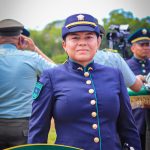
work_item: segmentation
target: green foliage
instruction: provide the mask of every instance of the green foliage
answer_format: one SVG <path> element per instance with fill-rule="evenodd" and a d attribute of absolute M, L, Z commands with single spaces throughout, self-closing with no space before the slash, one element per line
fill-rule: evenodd
<path fill-rule="evenodd" d="M 128 24 L 129 26 L 130 32 L 131 34 L 136 30 L 139 28 L 149 28 L 150 30 L 150 18 L 149 16 L 141 19 L 138 18 L 133 16 L 132 12 L 127 11 L 129 12 L 122 10 L 124 9 L 116 9 L 118 10 L 114 10 L 109 13 L 109 17 L 103 19 L 104 25 L 105 30 L 107 31 L 106 34 L 107 36 L 107 33 L 112 32 L 109 28 L 111 25 L 121 25 Z M 121 50 L 118 52 L 123 53 L 128 57 L 130 57 L 132 54 L 129 47 L 128 48 L 127 46 L 126 51 L 121 51 Z M 104 44 L 102 45 L 106 46 L 107 49 L 108 45 L 108 41 L 105 36 L 105 38 L 103 40 Z M 117 49 L 119 48 L 116 47 L 112 47 Z"/>
<path fill-rule="evenodd" d="M 135 31 L 136 29 L 144 27 L 146 28 L 150 28 L 150 18 L 149 16 L 141 19 L 138 18 L 133 16 L 134 15 L 130 12 L 125 11 L 122 9 L 116 9 L 118 10 L 114 10 L 109 13 L 109 17 L 108 18 L 104 18 L 103 20 L 104 24 L 104 28 L 105 28 L 107 32 L 108 30 L 110 25 L 114 24 L 118 25 L 123 24 L 129 24 L 129 25 L 131 32 L 131 33 Z"/>
<path fill-rule="evenodd" d="M 55 26 L 54 23 L 50 24 L 48 24 L 42 31 L 38 31 L 32 30 L 31 33 L 31 37 L 35 42 L 38 47 L 49 57 L 51 57 L 58 54 L 62 54 L 65 52 L 62 49 L 62 47 L 61 42 L 62 44 L 61 37 L 61 28 L 56 24 Z M 55 23 L 57 23 L 56 21 Z"/>
<path fill-rule="evenodd" d="M 61 54 L 53 56 L 52 59 L 55 63 L 60 64 L 65 62 L 67 58 L 67 57 L 66 53 L 62 54 Z"/>

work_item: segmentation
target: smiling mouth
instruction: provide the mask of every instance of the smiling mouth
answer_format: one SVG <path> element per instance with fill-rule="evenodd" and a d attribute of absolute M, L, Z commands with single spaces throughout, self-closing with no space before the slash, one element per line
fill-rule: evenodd
<path fill-rule="evenodd" d="M 83 50 L 76 50 L 79 52 L 87 52 L 89 50 L 83 49 L 85 50 L 81 49 Z"/>

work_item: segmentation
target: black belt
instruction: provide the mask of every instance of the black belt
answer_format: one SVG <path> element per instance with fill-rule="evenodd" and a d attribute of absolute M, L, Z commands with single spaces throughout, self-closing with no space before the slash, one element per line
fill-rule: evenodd
<path fill-rule="evenodd" d="M 25 124 L 29 122 L 29 117 L 24 117 L 26 118 L 15 118 L 11 119 L 13 118 L 10 119 L 6 118 L 8 119 L 4 118 L 0 118 L 0 125 L 9 124 L 11 124 L 13 127 L 13 124 L 19 123 L 23 124 L 21 123 L 25 123 Z"/>

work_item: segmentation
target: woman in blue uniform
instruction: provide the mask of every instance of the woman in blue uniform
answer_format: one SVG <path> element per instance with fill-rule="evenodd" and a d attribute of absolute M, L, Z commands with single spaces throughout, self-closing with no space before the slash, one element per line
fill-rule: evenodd
<path fill-rule="evenodd" d="M 32 114 L 30 122 L 28 143 L 47 143 L 48 134 L 50 127 L 50 121 L 52 117 L 54 118 L 57 137 L 55 144 L 58 144 L 77 147 L 87 150 L 122 150 L 123 145 L 127 143 L 136 150 L 141 150 L 139 137 L 132 114 L 129 98 L 123 79 L 122 75 L 119 70 L 94 63 L 93 58 L 101 43 L 101 39 L 99 35 L 100 31 L 95 19 L 93 16 L 86 14 L 76 14 L 67 18 L 64 26 L 62 29 L 63 47 L 68 55 L 69 57 L 65 64 L 59 66 L 53 69 L 47 70 L 45 71 L 37 83 L 33 95 L 34 100 Z"/>

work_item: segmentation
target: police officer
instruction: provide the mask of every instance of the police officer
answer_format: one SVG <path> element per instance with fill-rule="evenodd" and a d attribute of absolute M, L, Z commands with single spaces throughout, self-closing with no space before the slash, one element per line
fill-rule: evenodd
<path fill-rule="evenodd" d="M 72 146 L 87 150 L 121 150 L 125 142 L 137 150 L 141 150 L 140 144 L 140 140 L 132 114 L 129 98 L 123 79 L 121 72 L 117 69 L 103 66 L 93 62 L 93 58 L 101 42 L 101 39 L 99 35 L 100 31 L 99 26 L 97 25 L 94 17 L 88 14 L 75 14 L 67 18 L 62 29 L 63 47 L 69 57 L 66 63 L 53 69 L 44 71 L 43 74 L 37 83 L 33 95 L 33 100 L 34 98 L 31 120 L 30 118 L 28 143 L 47 143 L 48 134 L 50 127 L 50 121 L 52 117 L 54 117 L 57 136 L 56 143 L 57 144 Z"/>
<path fill-rule="evenodd" d="M 24 51 L 18 49 L 18 47 L 23 48 L 28 48 L 30 43 L 30 48 L 32 47 L 34 48 L 34 45 L 32 45 L 32 40 L 26 37 L 23 37 L 21 34 L 24 27 L 21 23 L 15 20 L 11 19 L 0 20 L 0 150 L 6 148 L 27 143 L 28 127 L 29 118 L 31 114 L 32 94 L 33 88 L 37 80 L 37 76 L 39 76 L 43 70 L 50 67 L 51 68 L 55 65 L 49 62 L 45 59 L 39 55 L 35 52 L 28 51 L 24 50 Z M 36 46 L 35 48 L 32 50 L 36 50 Z"/>
<path fill-rule="evenodd" d="M 127 61 L 128 64 L 132 71 L 137 75 L 141 74 L 145 76 L 150 72 L 150 61 L 147 57 L 150 50 L 150 30 L 145 28 L 140 28 L 131 35 L 128 39 L 128 40 L 131 45 L 131 50 L 133 53 L 133 57 Z M 133 114 L 136 121 L 136 124 L 138 128 L 140 135 L 142 147 L 143 150 L 145 150 L 145 139 L 146 129 L 145 112 L 146 110 L 142 108 L 135 108 L 137 109 L 133 109 Z"/>

